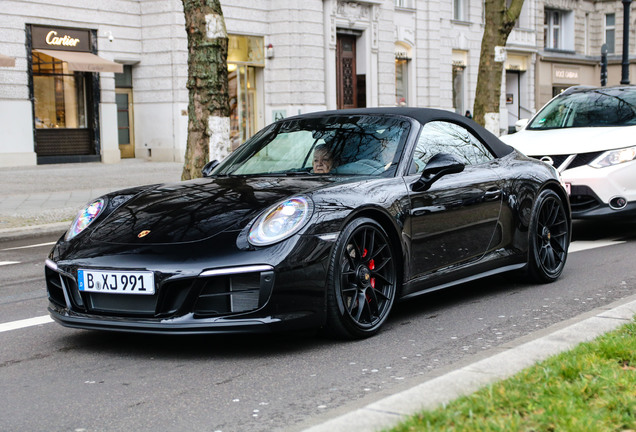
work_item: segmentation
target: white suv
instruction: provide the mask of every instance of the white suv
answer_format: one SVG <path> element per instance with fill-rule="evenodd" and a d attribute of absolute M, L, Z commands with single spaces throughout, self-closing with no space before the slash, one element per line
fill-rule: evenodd
<path fill-rule="evenodd" d="M 539 159 L 554 166 L 560 173 L 570 194 L 572 217 L 582 219 L 586 218 L 625 217 L 636 215 L 636 86 L 598 87 L 577 86 L 568 89 L 551 100 L 517 133 L 500 137 L 503 141 L 529 156 Z"/>

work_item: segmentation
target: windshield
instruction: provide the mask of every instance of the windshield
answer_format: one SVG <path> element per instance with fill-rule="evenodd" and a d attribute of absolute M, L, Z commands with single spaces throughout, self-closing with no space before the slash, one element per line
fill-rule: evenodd
<path fill-rule="evenodd" d="M 296 174 L 365 175 L 375 175 L 388 176 L 394 175 L 410 126 L 409 121 L 399 117 L 366 115 L 331 116 L 285 120 L 273 124 L 260 132 L 241 146 L 214 171 L 212 175 L 292 175 Z"/>
<path fill-rule="evenodd" d="M 621 89 L 599 89 L 568 94 L 555 98 L 542 109 L 529 125 L 528 128 L 533 130 L 584 127 L 603 127 L 636 125 L 636 90 L 620 88 Z"/>

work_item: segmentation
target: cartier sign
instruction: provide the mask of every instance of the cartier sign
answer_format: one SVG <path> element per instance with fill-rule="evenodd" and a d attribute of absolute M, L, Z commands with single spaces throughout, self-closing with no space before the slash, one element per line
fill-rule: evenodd
<path fill-rule="evenodd" d="M 35 49 L 46 49 L 72 51 L 86 52 L 90 52 L 90 37 L 91 35 L 89 30 L 84 30 L 67 28 L 40 26 L 32 25 L 32 47 Z"/>
<path fill-rule="evenodd" d="M 61 46 L 68 46 L 75 47 L 80 42 L 80 38 L 75 38 L 65 35 L 60 37 L 56 31 L 51 30 L 47 35 L 45 40 L 48 45 Z"/>

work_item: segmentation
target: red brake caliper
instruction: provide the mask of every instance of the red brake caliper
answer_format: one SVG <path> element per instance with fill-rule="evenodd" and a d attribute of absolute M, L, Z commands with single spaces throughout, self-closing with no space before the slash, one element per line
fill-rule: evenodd
<path fill-rule="evenodd" d="M 369 269 L 372 270 L 375 268 L 374 262 L 373 258 L 369 263 Z M 370 281 L 372 288 L 375 288 L 375 278 L 371 278 Z M 368 250 L 366 248 L 363 250 L 362 257 L 364 258 L 368 254 Z M 371 303 L 371 299 L 368 294 L 365 294 L 366 299 L 368 303 Z"/>

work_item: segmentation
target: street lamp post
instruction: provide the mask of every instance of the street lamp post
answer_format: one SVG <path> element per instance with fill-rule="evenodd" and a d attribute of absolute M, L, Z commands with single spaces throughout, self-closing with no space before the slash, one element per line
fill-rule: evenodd
<path fill-rule="evenodd" d="M 621 84 L 630 84 L 629 75 L 629 41 L 630 17 L 630 8 L 632 0 L 622 0 L 624 8 L 623 27 L 623 44 L 622 63 L 622 67 Z"/>

